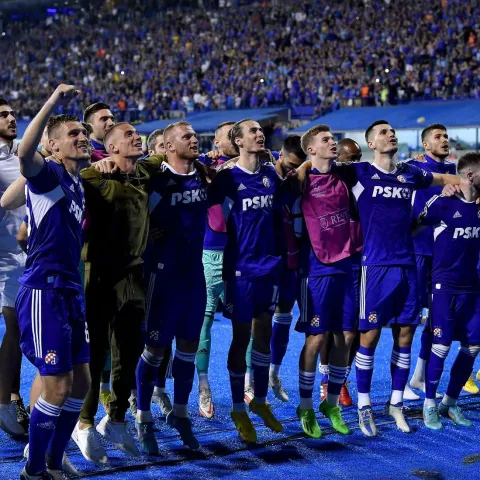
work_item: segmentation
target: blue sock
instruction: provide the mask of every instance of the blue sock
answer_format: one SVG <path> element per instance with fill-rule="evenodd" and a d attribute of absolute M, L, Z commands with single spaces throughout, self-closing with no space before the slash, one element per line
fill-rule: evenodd
<path fill-rule="evenodd" d="M 449 398 L 457 400 L 463 387 L 468 379 L 473 369 L 475 359 L 478 353 L 479 347 L 474 347 L 462 346 L 454 363 L 450 374 L 450 378 L 446 393 Z"/>
<path fill-rule="evenodd" d="M 246 369 L 240 370 L 235 369 L 228 367 L 230 381 L 232 400 L 232 404 L 238 404 L 244 403 L 244 393 L 245 375 Z"/>
<path fill-rule="evenodd" d="M 150 411 L 151 400 L 154 388 L 154 382 L 160 365 L 162 360 L 162 357 L 157 356 L 145 349 L 142 353 L 137 365 L 136 372 L 137 400 L 138 410 L 143 411 Z"/>
<path fill-rule="evenodd" d="M 287 349 L 289 341 L 290 328 L 293 318 L 293 313 L 274 313 L 273 318 L 271 344 L 271 358 L 270 360 L 272 365 L 281 365 Z"/>
<path fill-rule="evenodd" d="M 449 346 L 438 344 L 432 344 L 431 351 L 426 365 L 425 374 L 425 382 L 426 398 L 429 399 L 435 400 L 438 387 L 444 368 L 444 363 L 451 347 Z"/>
<path fill-rule="evenodd" d="M 163 373 L 162 375 L 158 374 L 155 383 L 155 387 L 165 389 L 166 383 L 166 377 Z"/>
<path fill-rule="evenodd" d="M 261 353 L 252 348 L 251 354 L 254 384 L 254 393 L 256 401 L 260 403 L 264 403 L 268 392 L 270 357 L 270 353 Z"/>
<path fill-rule="evenodd" d="M 430 355 L 432 345 L 433 341 L 433 336 L 427 322 L 423 331 L 421 335 L 421 343 L 419 355 L 420 359 L 427 361 Z"/>
<path fill-rule="evenodd" d="M 316 373 L 299 370 L 299 381 L 300 403 L 300 409 L 313 409 L 313 391 Z"/>
<path fill-rule="evenodd" d="M 27 464 L 27 469 L 30 474 L 38 474 L 46 470 L 46 465 L 45 456 L 48 446 L 53 435 L 61 412 L 61 408 L 50 404 L 40 396 L 34 407 L 30 417 L 29 440 L 29 456 Z"/>
<path fill-rule="evenodd" d="M 411 357 L 411 347 L 401 347 L 397 345 L 393 345 L 392 351 L 390 368 L 391 372 L 392 388 L 390 403 L 393 405 L 399 406 L 403 404 L 403 393 L 408 380 L 408 376 L 410 371 Z"/>
<path fill-rule="evenodd" d="M 356 370 L 358 397 L 358 408 L 361 409 L 367 406 L 371 406 L 371 402 L 370 395 L 372 378 L 373 374 L 374 358 L 375 349 L 360 346 L 355 357 Z"/>
<path fill-rule="evenodd" d="M 188 400 L 192 389 L 193 381 L 195 370 L 195 362 L 196 352 L 190 353 L 180 352 L 177 348 L 173 362 L 174 392 L 174 412 L 176 416 L 177 409 L 183 409 L 186 417 L 186 408 L 188 404 Z"/>
<path fill-rule="evenodd" d="M 55 470 L 61 469 L 63 457 L 63 455 L 67 446 L 72 433 L 78 420 L 84 401 L 83 399 L 68 398 L 62 408 L 62 410 L 58 418 L 54 434 L 50 440 L 47 451 L 49 458 L 48 467 Z"/>
<path fill-rule="evenodd" d="M 326 400 L 328 405 L 333 406 L 338 406 L 341 388 L 345 381 L 347 369 L 347 367 L 340 366 L 336 366 L 329 364 L 328 384 Z"/>

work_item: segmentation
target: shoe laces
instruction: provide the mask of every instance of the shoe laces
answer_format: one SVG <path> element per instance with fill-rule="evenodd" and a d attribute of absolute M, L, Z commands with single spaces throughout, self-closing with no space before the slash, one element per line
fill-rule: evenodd
<path fill-rule="evenodd" d="M 430 406 L 432 407 L 427 407 L 425 410 L 425 415 L 427 420 L 437 419 L 438 415 L 438 407 L 436 406 Z"/>
<path fill-rule="evenodd" d="M 363 422 L 367 421 L 368 422 L 373 421 L 373 418 L 372 411 L 369 407 L 368 409 L 362 410 L 360 410 L 360 412 L 361 418 Z"/>
<path fill-rule="evenodd" d="M 170 399 L 167 393 L 162 393 L 159 395 L 159 399 L 162 405 L 166 408 L 172 409 L 172 407 Z"/>
<path fill-rule="evenodd" d="M 22 399 L 18 399 L 20 400 L 12 400 L 11 402 L 15 407 L 17 418 L 21 421 L 25 420 L 29 418 L 27 413 Z"/>
<path fill-rule="evenodd" d="M 104 450 L 98 437 L 95 433 L 95 429 L 92 427 L 87 429 L 87 445 L 89 446 L 89 450 L 92 451 Z"/>
<path fill-rule="evenodd" d="M 200 393 L 200 400 L 201 406 L 205 408 L 209 406 L 209 404 L 212 400 L 212 398 L 211 391 L 203 387 Z"/>

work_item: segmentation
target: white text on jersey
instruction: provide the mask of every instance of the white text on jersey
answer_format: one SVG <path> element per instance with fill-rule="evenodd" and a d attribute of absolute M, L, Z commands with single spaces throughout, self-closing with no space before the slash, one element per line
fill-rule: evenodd
<path fill-rule="evenodd" d="M 252 198 L 244 198 L 242 202 L 242 206 L 243 212 L 251 208 L 253 209 L 266 208 L 271 208 L 273 203 L 273 195 L 264 195 L 260 196 L 256 196 Z"/>
<path fill-rule="evenodd" d="M 206 190 L 203 188 L 199 189 L 195 189 L 182 192 L 177 192 L 172 194 L 171 205 L 176 205 L 178 202 L 186 204 L 195 202 L 206 201 L 207 197 Z"/>
<path fill-rule="evenodd" d="M 384 187 L 380 186 L 374 186 L 372 197 L 376 197 L 378 194 L 386 198 L 410 199 L 411 195 L 411 191 L 409 188 L 401 187 L 392 187 L 388 186 Z"/>
<path fill-rule="evenodd" d="M 467 227 L 465 228 L 455 228 L 453 238 L 457 238 L 461 237 L 465 239 L 474 238 L 480 238 L 480 227 Z"/>

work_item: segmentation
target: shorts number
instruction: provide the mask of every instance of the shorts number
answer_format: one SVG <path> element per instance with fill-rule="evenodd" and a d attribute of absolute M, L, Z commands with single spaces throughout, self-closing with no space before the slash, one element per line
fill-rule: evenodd
<path fill-rule="evenodd" d="M 85 321 L 85 337 L 86 343 L 90 343 L 90 339 L 89 334 L 87 323 Z"/>

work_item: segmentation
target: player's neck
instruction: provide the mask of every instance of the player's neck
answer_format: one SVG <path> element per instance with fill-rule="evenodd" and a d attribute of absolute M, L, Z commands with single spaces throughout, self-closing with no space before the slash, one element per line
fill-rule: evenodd
<path fill-rule="evenodd" d="M 463 179 L 460 184 L 460 188 L 466 201 L 468 202 L 472 202 L 476 201 L 479 197 L 479 194 L 476 188 L 469 182 L 464 182 Z"/>
<path fill-rule="evenodd" d="M 396 160 L 394 156 L 391 155 L 393 154 L 387 153 L 383 154 L 379 153 L 375 155 L 374 162 L 377 166 L 384 170 L 389 172 L 393 171 L 396 167 Z"/>
<path fill-rule="evenodd" d="M 70 174 L 76 176 L 78 176 L 81 169 L 85 168 L 85 163 L 80 161 L 76 161 L 65 159 L 64 158 L 62 162 L 64 166 L 66 171 Z"/>
<path fill-rule="evenodd" d="M 7 139 L 0 137 L 0 142 L 6 144 L 8 146 L 9 150 L 12 150 L 13 146 L 13 140 Z"/>
<path fill-rule="evenodd" d="M 446 157 L 440 157 L 436 155 L 431 152 L 426 152 L 426 155 L 430 158 L 437 162 L 442 163 L 444 162 Z"/>
<path fill-rule="evenodd" d="M 183 159 L 176 157 L 169 157 L 167 162 L 172 168 L 175 172 L 179 174 L 184 175 L 188 174 L 192 172 L 194 168 L 194 161 L 190 159 Z"/>
<path fill-rule="evenodd" d="M 259 165 L 258 153 L 249 153 L 241 149 L 237 164 L 248 171 L 255 172 L 259 169 Z"/>
<path fill-rule="evenodd" d="M 103 139 L 99 139 L 92 134 L 90 137 L 91 139 L 92 140 L 98 144 L 103 145 Z"/>
<path fill-rule="evenodd" d="M 111 155 L 113 156 L 111 158 L 121 171 L 125 173 L 132 173 L 135 169 L 137 158 L 130 158 Z"/>
<path fill-rule="evenodd" d="M 321 173 L 327 173 L 330 171 L 332 163 L 333 163 L 333 159 L 323 158 L 312 156 L 311 159 L 312 163 L 312 167 L 317 170 Z"/>

